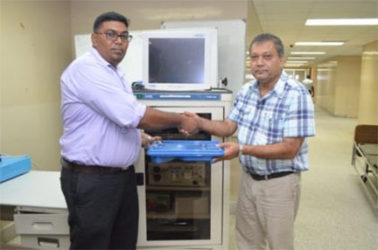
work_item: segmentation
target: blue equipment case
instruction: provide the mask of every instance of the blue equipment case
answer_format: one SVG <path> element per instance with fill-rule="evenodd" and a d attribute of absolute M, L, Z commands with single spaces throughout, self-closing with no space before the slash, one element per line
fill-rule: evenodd
<path fill-rule="evenodd" d="M 29 156 L 19 156 L 15 157 L 11 156 L 0 156 L 1 157 L 0 166 L 0 182 L 3 182 L 7 180 L 15 177 L 30 171 L 31 167 L 31 161 Z"/>
<path fill-rule="evenodd" d="M 152 162 L 157 163 L 162 163 L 174 160 L 179 160 L 187 162 L 196 161 L 207 162 L 211 162 L 214 157 L 220 157 L 224 155 L 224 148 L 218 148 L 219 141 L 189 140 L 164 140 L 164 141 L 152 144 L 147 151 L 147 155 L 151 157 Z"/>

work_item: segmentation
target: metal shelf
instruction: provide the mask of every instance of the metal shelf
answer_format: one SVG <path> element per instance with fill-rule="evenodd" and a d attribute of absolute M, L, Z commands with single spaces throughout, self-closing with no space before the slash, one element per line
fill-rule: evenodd
<path fill-rule="evenodd" d="M 378 144 L 362 144 L 354 143 L 352 157 L 352 164 L 356 171 L 359 176 L 368 197 L 370 201 L 377 210 L 378 208 Z"/>

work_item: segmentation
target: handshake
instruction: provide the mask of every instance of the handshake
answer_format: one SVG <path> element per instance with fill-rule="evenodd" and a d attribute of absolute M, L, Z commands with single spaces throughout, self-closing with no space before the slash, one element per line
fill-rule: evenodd
<path fill-rule="evenodd" d="M 196 114 L 191 112 L 187 112 L 187 111 L 180 115 L 182 115 L 181 125 L 178 128 L 179 132 L 188 136 L 193 135 L 199 132 L 202 128 L 202 119 L 204 119 L 200 117 Z"/>
<path fill-rule="evenodd" d="M 197 133 L 201 130 L 202 118 L 197 115 L 194 113 L 188 112 L 187 112 L 180 114 L 180 116 L 181 121 L 177 129 L 178 129 L 180 133 L 184 134 L 185 136 L 189 136 L 193 135 Z M 143 132 L 141 135 L 141 141 L 142 147 L 146 148 L 150 146 L 152 143 L 161 141 L 163 137 L 157 136 L 151 136 L 148 134 Z"/>

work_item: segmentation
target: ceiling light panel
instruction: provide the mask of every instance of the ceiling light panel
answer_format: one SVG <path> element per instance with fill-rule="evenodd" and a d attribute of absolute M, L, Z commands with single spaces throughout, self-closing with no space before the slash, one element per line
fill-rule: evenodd
<path fill-rule="evenodd" d="M 316 58 L 314 57 L 289 57 L 286 59 L 291 60 L 312 60 Z"/>
<path fill-rule="evenodd" d="M 344 42 L 295 42 L 295 46 L 340 46 L 344 45 Z"/>
<path fill-rule="evenodd" d="M 287 64 L 301 64 L 308 63 L 308 61 L 286 61 Z"/>
<path fill-rule="evenodd" d="M 292 51 L 291 54 L 294 55 L 322 55 L 326 54 L 326 52 L 320 51 Z"/>
<path fill-rule="evenodd" d="M 370 25 L 378 25 L 378 18 L 341 18 L 337 19 L 307 19 L 305 25 L 310 26 L 344 26 L 342 25 L 349 26 Z"/>

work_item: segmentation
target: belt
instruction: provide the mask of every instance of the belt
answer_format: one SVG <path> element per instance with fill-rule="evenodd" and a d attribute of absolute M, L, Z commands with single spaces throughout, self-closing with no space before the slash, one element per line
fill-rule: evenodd
<path fill-rule="evenodd" d="M 69 169 L 75 172 L 86 173 L 115 173 L 128 171 L 132 165 L 128 167 L 124 168 L 116 167 L 110 167 L 91 165 L 84 165 L 71 162 L 63 158 L 61 160 L 62 167 Z"/>
<path fill-rule="evenodd" d="M 270 179 L 277 178 L 292 174 L 293 173 L 295 173 L 291 171 L 286 171 L 282 172 L 279 172 L 266 175 L 259 175 L 251 173 L 249 173 L 251 177 L 255 180 L 259 181 L 262 180 L 268 180 Z"/>

